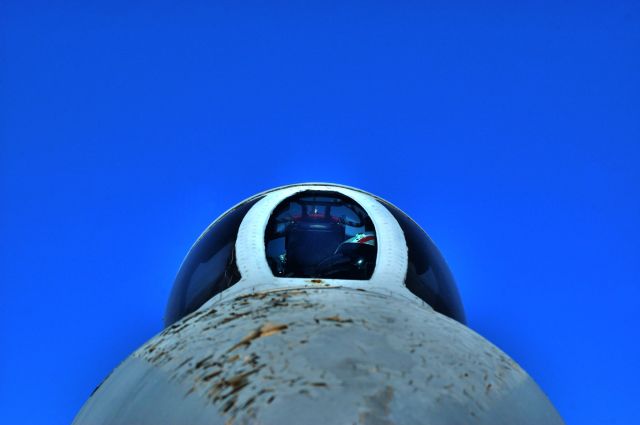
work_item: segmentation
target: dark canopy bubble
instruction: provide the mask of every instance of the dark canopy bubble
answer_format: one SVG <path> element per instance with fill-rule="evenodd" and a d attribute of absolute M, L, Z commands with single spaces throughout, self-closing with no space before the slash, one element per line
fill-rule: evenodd
<path fill-rule="evenodd" d="M 221 217 L 199 238 L 186 257 L 177 275 L 168 304 L 165 317 L 165 327 L 196 310 L 214 296 L 238 282 L 241 277 L 235 258 L 235 244 L 240 224 L 248 211 L 262 196 L 249 199 Z"/>
<path fill-rule="evenodd" d="M 395 217 L 403 231 L 408 248 L 408 266 L 405 284 L 410 291 L 428 304 L 435 310 L 462 323 L 466 323 L 464 310 L 454 278 L 442 255 L 433 242 L 420 226 L 403 212 L 391 204 L 381 199 L 377 198 L 391 213 Z"/>

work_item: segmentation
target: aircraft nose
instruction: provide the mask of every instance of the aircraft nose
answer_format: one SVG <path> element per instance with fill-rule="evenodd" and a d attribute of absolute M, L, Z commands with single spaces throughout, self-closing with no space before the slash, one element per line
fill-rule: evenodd
<path fill-rule="evenodd" d="M 514 424 L 561 424 L 562 420 L 539 388 L 523 370 L 501 351 L 465 326 L 434 311 L 429 307 L 409 300 L 351 288 L 301 288 L 238 296 L 229 300 L 212 302 L 192 315 L 164 330 L 125 361 L 92 397 L 120 397 L 122 408 L 102 413 L 91 408 L 91 398 L 76 419 L 76 423 L 133 423 L 132 419 L 145 419 L 142 423 L 327 424 Z"/>

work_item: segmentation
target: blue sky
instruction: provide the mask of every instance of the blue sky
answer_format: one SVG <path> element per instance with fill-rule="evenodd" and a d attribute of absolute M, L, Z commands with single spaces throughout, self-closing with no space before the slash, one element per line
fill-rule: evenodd
<path fill-rule="evenodd" d="M 102 3 L 6 1 L 0 5 L 0 298 L 6 302 L 0 312 L 0 415 L 4 424 L 68 424 L 96 385 L 126 356 L 161 329 L 166 300 L 181 260 L 200 232 L 225 209 L 260 190 L 294 182 L 330 181 L 360 187 L 394 202 L 423 226 L 440 247 L 458 282 L 470 326 L 507 352 L 536 379 L 569 424 L 628 424 L 636 422 L 640 348 L 637 340 L 640 305 L 640 8 L 636 2 L 440 2 L 247 2 L 106 2 Z"/>

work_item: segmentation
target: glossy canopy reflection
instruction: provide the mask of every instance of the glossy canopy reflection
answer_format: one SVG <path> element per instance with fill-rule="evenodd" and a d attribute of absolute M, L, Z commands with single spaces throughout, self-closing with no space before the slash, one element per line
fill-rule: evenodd
<path fill-rule="evenodd" d="M 466 323 L 463 305 L 453 276 L 441 253 L 430 238 L 421 227 L 401 210 L 384 200 L 377 198 L 391 213 L 395 217 L 403 231 L 408 249 L 408 266 L 405 284 L 410 291 L 428 304 L 438 312 L 454 319 L 462 323 Z"/>
<path fill-rule="evenodd" d="M 253 197 L 225 214 L 213 223 L 196 242 L 186 257 L 177 275 L 169 300 L 165 316 L 165 326 L 169 325 L 194 311 L 211 298 L 239 281 L 241 277 L 236 264 L 234 249 L 238 230 L 243 218 L 249 210 L 261 197 Z"/>

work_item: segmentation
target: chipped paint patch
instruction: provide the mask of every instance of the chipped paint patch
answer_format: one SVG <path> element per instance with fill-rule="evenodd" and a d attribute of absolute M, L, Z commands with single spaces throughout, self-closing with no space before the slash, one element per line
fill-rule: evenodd
<path fill-rule="evenodd" d="M 390 404 L 393 398 L 394 392 L 391 386 L 387 385 L 386 387 L 370 396 L 365 396 L 364 398 L 366 402 L 367 410 L 359 415 L 359 423 L 362 425 L 393 425 L 393 422 L 389 420 L 388 416 L 390 412 Z"/>
<path fill-rule="evenodd" d="M 333 315 L 335 316 L 326 317 L 319 319 L 329 321 L 340 323 L 353 323 L 353 321 L 352 319 L 348 319 L 342 318 L 338 315 Z"/>
<path fill-rule="evenodd" d="M 253 340 L 263 337 L 266 337 L 275 334 L 284 330 L 288 328 L 288 325 L 284 324 L 265 323 L 265 324 L 258 328 L 252 331 L 247 335 L 239 342 L 228 351 L 232 351 L 239 347 L 244 346 L 250 345 Z"/>

